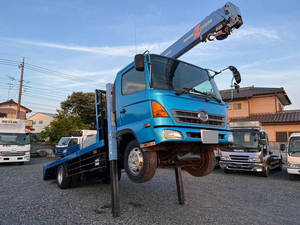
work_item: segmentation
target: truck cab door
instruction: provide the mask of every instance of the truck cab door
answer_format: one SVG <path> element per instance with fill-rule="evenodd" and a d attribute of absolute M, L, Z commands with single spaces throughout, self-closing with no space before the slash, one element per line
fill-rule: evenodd
<path fill-rule="evenodd" d="M 118 130 L 122 129 L 131 128 L 135 130 L 140 130 L 146 121 L 151 121 L 151 109 L 147 90 L 149 86 L 147 77 L 146 72 L 137 71 L 133 66 L 125 72 L 120 76 L 118 76 L 118 80 L 116 88 L 117 97 L 116 98 L 116 108 L 117 122 Z"/>

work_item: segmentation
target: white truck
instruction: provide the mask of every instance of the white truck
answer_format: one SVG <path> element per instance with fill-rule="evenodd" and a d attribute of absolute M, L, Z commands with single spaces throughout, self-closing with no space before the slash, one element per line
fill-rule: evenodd
<path fill-rule="evenodd" d="M 97 131 L 95 130 L 81 130 L 77 131 L 71 131 L 71 137 L 62 137 L 56 146 L 55 151 L 55 155 L 60 157 L 64 157 L 89 146 L 96 143 L 96 139 Z"/>
<path fill-rule="evenodd" d="M 298 174 L 299 178 L 300 176 L 300 133 L 294 133 L 290 136 L 289 141 L 287 148 L 287 171 L 291 180 L 294 180 Z M 283 152 L 285 149 L 285 145 L 283 144 L 282 143 L 280 147 Z"/>
<path fill-rule="evenodd" d="M 24 164 L 24 162 L 30 161 L 30 138 L 29 133 L 25 133 L 25 120 L 13 119 L 1 118 L 0 121 L 0 163 L 18 162 L 20 164 Z"/>

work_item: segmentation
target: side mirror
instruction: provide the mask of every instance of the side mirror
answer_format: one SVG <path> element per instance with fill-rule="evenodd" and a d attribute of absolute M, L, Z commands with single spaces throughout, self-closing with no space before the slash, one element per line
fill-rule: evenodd
<path fill-rule="evenodd" d="M 237 84 L 239 84 L 241 81 L 241 76 L 239 72 L 236 68 L 237 67 L 231 66 L 229 66 L 229 68 L 232 72 L 233 74 L 233 76 Z"/>
<path fill-rule="evenodd" d="M 144 71 L 144 55 L 142 54 L 138 54 L 136 55 L 135 56 L 134 62 L 135 64 L 135 69 L 138 71 Z"/>
<path fill-rule="evenodd" d="M 286 147 L 285 148 L 285 144 L 280 144 L 280 150 L 284 152 Z"/>

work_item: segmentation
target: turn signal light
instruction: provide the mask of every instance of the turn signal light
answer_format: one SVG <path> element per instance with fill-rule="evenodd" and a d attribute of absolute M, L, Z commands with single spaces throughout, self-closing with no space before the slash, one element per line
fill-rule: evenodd
<path fill-rule="evenodd" d="M 164 107 L 160 104 L 154 101 L 152 101 L 152 114 L 154 118 L 159 117 L 169 117 L 168 113 L 167 112 Z"/>

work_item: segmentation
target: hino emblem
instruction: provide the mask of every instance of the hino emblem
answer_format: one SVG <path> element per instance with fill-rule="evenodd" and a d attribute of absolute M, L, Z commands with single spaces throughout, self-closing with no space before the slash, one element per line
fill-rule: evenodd
<path fill-rule="evenodd" d="M 204 122 L 208 120 L 208 116 L 207 112 L 204 111 L 200 111 L 198 114 L 198 118 L 202 121 Z"/>

